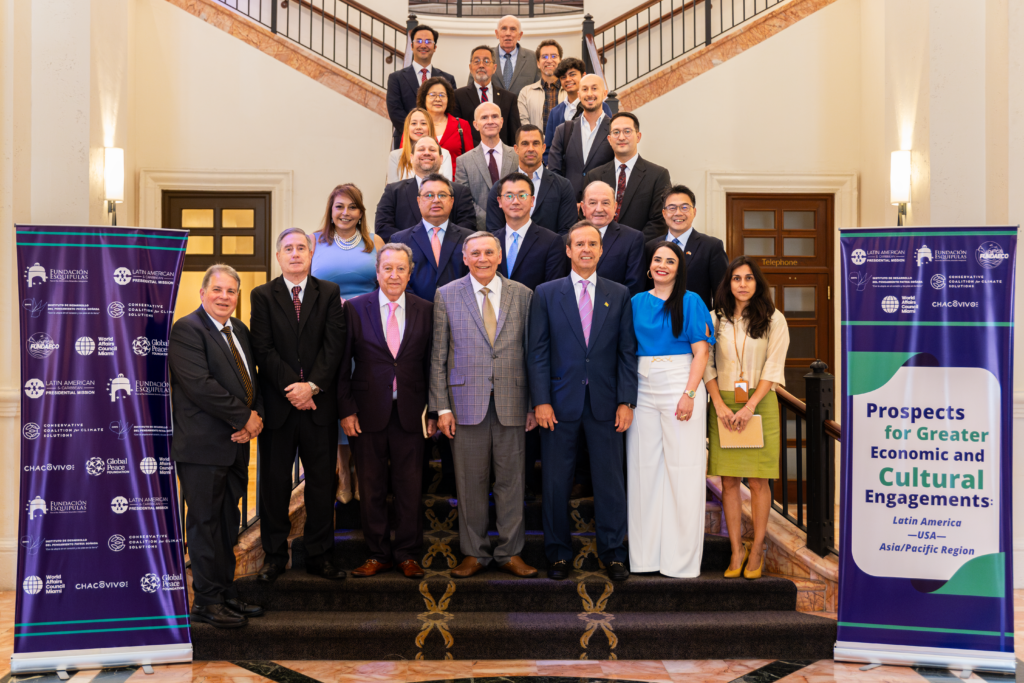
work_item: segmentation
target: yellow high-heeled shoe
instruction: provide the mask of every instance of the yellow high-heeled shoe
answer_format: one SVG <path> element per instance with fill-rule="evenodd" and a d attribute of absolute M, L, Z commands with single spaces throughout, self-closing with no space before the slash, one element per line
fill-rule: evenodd
<path fill-rule="evenodd" d="M 744 544 L 744 556 L 738 568 L 734 570 L 727 569 L 724 573 L 724 578 L 738 578 L 743 570 L 745 564 L 749 558 L 750 550 L 750 546 Z"/>
<path fill-rule="evenodd" d="M 751 580 L 757 579 L 761 577 L 764 563 L 764 554 L 762 550 L 760 566 L 755 570 L 749 570 L 749 562 L 744 569 L 743 574 L 744 578 Z"/>

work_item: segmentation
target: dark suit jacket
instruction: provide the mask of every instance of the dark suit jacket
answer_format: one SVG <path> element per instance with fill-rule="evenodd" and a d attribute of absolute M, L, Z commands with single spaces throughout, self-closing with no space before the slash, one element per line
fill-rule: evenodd
<path fill-rule="evenodd" d="M 728 268 L 728 259 L 721 239 L 700 233 L 693 229 L 687 241 L 684 255 L 687 274 L 687 290 L 697 293 L 704 301 L 706 306 L 711 310 L 714 296 Z M 646 289 L 653 289 L 653 281 L 646 274 L 655 250 L 664 240 L 666 232 L 645 244 L 644 276 Z"/>
<path fill-rule="evenodd" d="M 387 106 L 388 114 L 394 128 L 394 149 L 400 146 L 406 116 L 416 105 L 421 74 L 418 73 L 419 66 L 415 63 L 390 74 L 387 85 Z M 452 75 L 444 72 L 432 65 L 431 70 L 431 77 L 442 77 L 449 81 L 453 89 L 457 87 Z"/>
<path fill-rule="evenodd" d="M 417 225 L 393 234 L 391 241 L 408 245 L 414 253 L 414 267 L 407 290 L 422 299 L 432 303 L 437 289 L 468 274 L 468 269 L 464 262 L 462 249 L 465 238 L 475 231 L 464 228 L 450 221 L 443 237 L 439 264 L 435 262 L 430 241 L 430 234 L 424 226 L 422 220 Z"/>
<path fill-rule="evenodd" d="M 178 320 L 171 330 L 168 358 L 172 391 L 173 423 L 174 435 L 171 445 L 171 458 L 178 462 L 223 466 L 234 464 L 240 446 L 248 453 L 249 445 L 231 442 L 231 435 L 246 425 L 253 409 L 262 417 L 264 413 L 263 397 L 258 388 L 255 357 L 248 328 L 239 319 L 231 318 L 229 322 L 245 359 L 255 394 L 253 408 L 247 407 L 243 380 L 225 336 L 201 305 L 197 310 Z"/>
<path fill-rule="evenodd" d="M 405 229 L 422 221 L 422 217 L 417 200 L 418 184 L 415 177 L 386 185 L 375 212 L 375 232 L 386 244 L 396 232 Z M 461 225 L 476 225 L 475 205 L 468 187 L 454 183 L 454 202 L 450 219 L 455 223 Z"/>
<path fill-rule="evenodd" d="M 613 160 L 614 155 L 607 138 L 610 127 L 610 117 L 605 116 L 599 126 L 588 158 L 584 162 L 581 119 L 561 123 L 555 130 L 548 161 L 548 168 L 569 180 L 575 190 L 577 202 L 581 201 L 584 188 L 594 179 L 591 175 L 593 170 Z"/>
<path fill-rule="evenodd" d="M 565 235 L 578 218 L 578 211 L 572 186 L 567 179 L 552 172 L 547 168 L 542 171 L 540 187 L 535 199 L 535 206 L 531 218 L 535 223 L 545 226 L 552 226 L 548 229 L 560 235 Z M 504 214 L 498 203 L 499 186 L 496 184 L 491 187 L 487 200 L 487 210 L 486 226 L 489 231 L 494 232 L 503 229 L 506 223 Z"/>
<path fill-rule="evenodd" d="M 566 101 L 562 101 L 553 107 L 544 126 L 545 146 L 546 148 L 543 157 L 543 162 L 547 167 L 555 131 L 559 125 L 565 122 L 564 112 L 566 107 L 571 105 Z M 581 115 L 582 110 L 579 106 L 581 100 L 577 99 L 572 105 L 577 110 L 573 118 L 576 119 Z M 603 110 L 606 116 L 610 119 L 613 113 L 606 100 L 603 105 Z"/>
<path fill-rule="evenodd" d="M 662 211 L 662 203 L 665 192 L 671 188 L 670 174 L 668 170 L 639 157 L 636 162 L 627 182 L 618 220 L 624 224 L 634 226 L 644 233 L 645 239 L 649 240 L 667 231 Z M 614 160 L 597 168 L 588 177 L 592 180 L 600 180 L 607 183 L 613 188 L 617 188 L 620 162 Z"/>
<path fill-rule="evenodd" d="M 259 379 L 266 409 L 265 427 L 275 429 L 282 426 L 293 407 L 285 395 L 285 388 L 300 381 L 300 368 L 303 373 L 303 380 L 313 382 L 321 391 L 313 400 L 317 407 L 310 415 L 316 425 L 331 425 L 337 421 L 337 403 L 336 382 L 338 365 L 345 345 L 345 318 L 341 306 L 340 292 L 338 284 L 309 275 L 303 298 L 300 317 L 296 318 L 290 287 L 281 275 L 255 288 L 251 294 L 251 316 L 253 347 L 259 369 Z"/>
<path fill-rule="evenodd" d="M 432 304 L 406 292 L 405 328 L 397 356 L 393 356 L 389 348 L 380 313 L 379 292 L 375 291 L 346 301 L 347 344 L 339 367 L 337 391 L 340 418 L 357 414 L 362 432 L 378 432 L 387 428 L 391 416 L 393 389 L 393 382 L 397 377 L 397 397 L 399 420 L 405 432 L 422 433 L 421 415 L 427 403 L 432 335 Z"/>
<path fill-rule="evenodd" d="M 522 89 L 540 79 L 540 71 L 537 65 L 536 51 L 521 47 L 517 42 L 519 51 L 513 72 L 511 85 L 507 88 L 517 97 Z M 492 47 L 492 58 L 497 66 L 493 79 L 498 81 L 498 84 L 504 87 L 503 76 L 503 52 L 499 46 Z M 474 81 L 471 73 L 466 85 L 473 85 Z"/>
<path fill-rule="evenodd" d="M 533 222 L 528 229 L 525 237 L 521 241 L 512 273 L 508 273 L 506 242 L 507 228 L 503 227 L 495 233 L 501 243 L 502 259 L 498 273 L 535 291 L 540 284 L 564 277 L 567 273 L 568 264 L 564 239 L 555 233 Z"/>
<path fill-rule="evenodd" d="M 527 365 L 533 405 L 552 404 L 556 419 L 573 421 L 581 419 L 586 393 L 589 388 L 592 413 L 596 419 L 614 421 L 618 404 L 636 404 L 638 391 L 638 374 L 637 343 L 633 326 L 631 296 L 626 287 L 599 276 L 592 296 L 593 313 L 589 344 L 585 340 L 571 275 L 539 286 L 531 303 Z"/>
<path fill-rule="evenodd" d="M 506 145 L 515 146 L 515 135 L 521 125 L 518 111 L 517 96 L 501 87 L 497 77 L 493 77 L 488 88 L 488 97 L 489 101 L 499 106 L 503 120 L 500 138 Z M 454 101 L 452 115 L 470 122 L 472 130 L 474 146 L 480 145 L 480 133 L 472 126 L 475 116 L 475 111 L 480 102 L 478 90 L 475 84 L 457 89 L 454 94 Z"/>
<path fill-rule="evenodd" d="M 602 256 L 599 262 L 597 272 L 599 276 L 626 286 L 632 296 L 644 290 L 644 281 L 646 268 L 643 262 L 644 252 L 644 241 L 642 232 L 613 221 L 607 227 L 602 242 Z"/>

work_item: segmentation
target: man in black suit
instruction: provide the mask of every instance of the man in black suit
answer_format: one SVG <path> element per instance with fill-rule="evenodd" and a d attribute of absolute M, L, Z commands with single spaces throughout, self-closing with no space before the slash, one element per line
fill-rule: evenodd
<path fill-rule="evenodd" d="M 387 185 L 377 206 L 375 217 L 375 233 L 387 243 L 395 233 L 420 223 L 422 218 L 417 197 L 420 193 L 420 187 L 427 176 L 439 172 L 441 165 L 441 151 L 435 139 L 423 135 L 415 144 L 413 152 L 413 167 L 415 177 Z M 459 225 L 475 225 L 476 217 L 472 195 L 468 187 L 455 184 L 452 191 L 454 220 Z"/>
<path fill-rule="evenodd" d="M 502 142 L 510 146 L 515 145 L 515 134 L 520 125 L 520 120 L 516 95 L 506 90 L 494 79 L 495 64 L 491 49 L 485 45 L 472 49 L 470 67 L 474 83 L 455 90 L 452 113 L 454 117 L 470 121 L 474 121 L 476 108 L 483 102 L 492 102 L 499 107 L 503 121 L 502 129 L 499 136 Z M 473 133 L 474 146 L 479 145 L 481 140 L 480 132 L 474 128 Z"/>
<path fill-rule="evenodd" d="M 389 76 L 387 86 L 387 104 L 388 114 L 394 128 L 393 149 L 397 149 L 400 145 L 406 116 L 416 105 L 419 86 L 432 77 L 442 77 L 449 81 L 454 89 L 456 85 L 453 75 L 431 66 L 432 58 L 436 50 L 439 32 L 425 25 L 418 25 L 410 35 L 413 51 L 413 64 L 400 70 L 394 72 Z"/>
<path fill-rule="evenodd" d="M 548 162 L 548 169 L 568 179 L 575 190 L 577 201 L 581 200 L 584 189 L 591 180 L 588 176 L 593 170 L 611 161 L 614 157 L 608 138 L 609 132 L 609 118 L 603 110 L 607 90 L 602 79 L 593 73 L 582 77 L 579 90 L 583 113 L 579 118 L 559 124 L 555 130 Z"/>
<path fill-rule="evenodd" d="M 234 580 L 235 560 L 233 548 L 237 541 L 240 518 L 239 501 L 247 485 L 250 443 L 262 430 L 263 401 L 256 382 L 256 364 L 247 327 L 239 320 L 230 317 L 237 305 L 241 279 L 232 267 L 218 264 L 210 267 L 204 275 L 200 292 L 201 308 L 178 320 L 172 328 L 168 356 L 173 397 L 173 436 L 171 450 L 187 508 L 186 527 L 193 578 L 194 602 L 190 618 L 222 628 L 245 627 L 248 617 L 257 617 L 265 613 L 261 607 L 240 602 Z"/>
<path fill-rule="evenodd" d="M 644 270 L 643 264 L 644 248 L 643 234 L 639 231 L 614 221 L 616 207 L 613 189 L 604 182 L 594 181 L 588 185 L 584 193 L 582 207 L 584 218 L 598 229 L 602 237 L 602 252 L 597 271 L 598 276 L 626 286 L 632 296 L 644 290 Z"/>
<path fill-rule="evenodd" d="M 533 221 L 560 235 L 565 235 L 578 218 L 578 211 L 572 186 L 567 179 L 547 171 L 541 163 L 545 149 L 542 130 L 537 126 L 528 124 L 521 127 L 517 134 L 515 149 L 519 159 L 518 171 L 532 180 L 534 188 L 534 202 L 529 214 Z M 505 218 L 498 202 L 499 187 L 496 183 L 491 189 L 487 199 L 487 229 L 492 232 L 500 230 L 505 226 Z"/>
<path fill-rule="evenodd" d="M 313 242 L 300 227 L 285 229 L 277 239 L 276 256 L 282 275 L 254 289 L 250 297 L 253 344 L 266 411 L 266 429 L 260 441 L 262 460 L 260 513 L 262 545 L 266 558 L 257 578 L 263 582 L 274 582 L 288 563 L 289 508 L 293 464 L 297 451 L 305 472 L 305 511 L 304 543 L 307 553 L 306 572 L 330 579 L 343 579 L 346 573 L 333 564 L 333 518 L 335 446 L 337 442 L 337 372 L 345 341 L 345 322 L 338 285 L 309 275 Z"/>
<path fill-rule="evenodd" d="M 684 253 L 687 277 L 687 289 L 701 296 L 710 311 L 713 307 L 713 298 L 727 270 L 728 260 L 722 241 L 715 237 L 697 232 L 692 226 L 696 213 L 695 195 L 687 186 L 677 185 L 670 188 L 663 201 L 663 214 L 668 230 L 645 244 L 645 272 L 654 252 L 661 243 L 668 241 L 679 245 Z M 653 289 L 653 281 L 645 274 L 646 289 Z"/>
<path fill-rule="evenodd" d="M 669 170 L 641 158 L 636 149 L 641 137 L 639 119 L 631 112 L 620 112 L 611 117 L 608 140 L 615 156 L 613 161 L 594 169 L 590 176 L 595 180 L 600 180 L 615 188 L 616 212 L 615 220 L 642 231 L 648 240 L 665 233 L 666 228 L 662 213 L 663 197 L 671 186 Z"/>
<path fill-rule="evenodd" d="M 425 574 L 418 561 L 422 553 L 422 516 L 420 512 L 423 438 L 422 410 L 427 403 L 432 335 L 432 304 L 406 291 L 413 268 L 412 251 L 406 244 L 391 242 L 378 251 L 376 270 L 379 289 L 346 302 L 345 309 L 348 332 L 346 350 L 340 365 L 338 389 L 342 428 L 350 440 L 359 474 L 361 492 L 360 507 L 362 527 L 370 556 L 351 576 L 368 577 L 391 569 L 395 564 L 407 578 L 421 578 Z M 393 500 L 395 538 L 392 543 L 387 500 L 390 481 Z M 428 436 L 436 430 L 436 417 L 431 416 L 425 425 Z"/>
<path fill-rule="evenodd" d="M 505 226 L 495 233 L 501 243 L 502 259 L 497 272 L 534 290 L 542 283 L 564 277 L 567 271 L 564 241 L 559 235 L 531 220 L 530 209 L 534 201 L 534 187 L 529 177 L 519 172 L 512 172 L 495 184 L 501 188 L 498 199 L 505 221 Z"/>

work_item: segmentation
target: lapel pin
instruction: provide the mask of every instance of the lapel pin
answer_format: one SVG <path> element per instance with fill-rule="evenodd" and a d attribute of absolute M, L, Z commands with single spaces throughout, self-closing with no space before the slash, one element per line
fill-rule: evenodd
<path fill-rule="evenodd" d="M 604 303 L 605 307 L 609 307 L 609 303 L 607 302 Z"/>
<path fill-rule="evenodd" d="M 692 252 L 688 251 L 687 250 L 686 255 L 692 255 Z"/>

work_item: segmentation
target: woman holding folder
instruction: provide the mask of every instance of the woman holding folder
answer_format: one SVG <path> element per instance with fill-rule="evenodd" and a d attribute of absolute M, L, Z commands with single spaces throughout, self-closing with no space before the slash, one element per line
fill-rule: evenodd
<path fill-rule="evenodd" d="M 716 309 L 713 316 L 716 342 L 704 374 L 704 380 L 712 405 L 709 423 L 710 459 L 708 474 L 722 476 L 722 500 L 732 548 L 732 557 L 725 578 L 760 578 L 763 568 L 764 542 L 772 498 L 768 479 L 778 479 L 780 442 L 779 411 L 775 388 L 785 383 L 784 370 L 789 341 L 788 325 L 783 314 L 776 309 L 769 294 L 769 286 L 756 261 L 741 255 L 731 262 L 715 297 Z M 749 480 L 754 538 L 749 548 L 742 541 L 740 482 L 745 477 Z"/>

